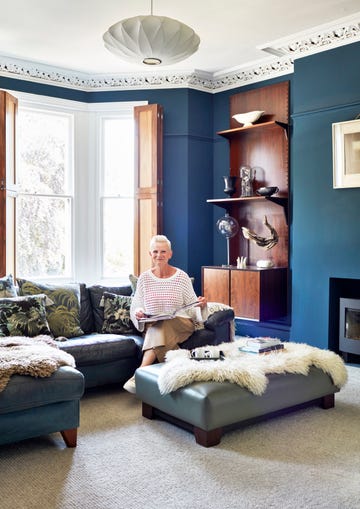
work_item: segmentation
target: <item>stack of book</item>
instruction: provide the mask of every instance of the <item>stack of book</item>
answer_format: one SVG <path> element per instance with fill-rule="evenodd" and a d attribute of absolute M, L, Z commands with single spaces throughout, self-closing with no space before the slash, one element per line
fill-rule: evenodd
<path fill-rule="evenodd" d="M 257 338 L 249 338 L 244 346 L 239 347 L 239 351 L 244 352 L 251 353 L 255 353 L 259 354 L 282 350 L 284 349 L 284 345 L 280 340 L 276 338 L 264 337 L 259 337 Z"/>

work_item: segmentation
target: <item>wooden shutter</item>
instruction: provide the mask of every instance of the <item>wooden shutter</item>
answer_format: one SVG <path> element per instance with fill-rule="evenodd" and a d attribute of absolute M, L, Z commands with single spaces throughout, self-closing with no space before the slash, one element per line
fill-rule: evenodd
<path fill-rule="evenodd" d="M 17 99 L 5 91 L 0 91 L 0 276 L 11 272 L 15 277 L 15 199 L 16 195 L 15 188 L 15 169 L 16 165 L 15 156 L 15 137 L 17 106 Z"/>
<path fill-rule="evenodd" d="M 149 254 L 149 242 L 152 236 L 162 233 L 162 217 L 163 203 L 162 198 L 163 178 L 162 174 L 163 158 L 163 107 L 153 103 L 152 105 L 138 106 L 134 108 L 135 128 L 135 205 L 134 268 L 136 276 L 151 267 L 151 260 Z"/>

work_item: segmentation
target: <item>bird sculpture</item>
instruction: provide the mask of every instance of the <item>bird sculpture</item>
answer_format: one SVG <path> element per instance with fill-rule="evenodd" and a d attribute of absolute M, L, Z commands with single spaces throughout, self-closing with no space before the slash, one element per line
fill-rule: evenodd
<path fill-rule="evenodd" d="M 270 237 L 266 238 L 259 235 L 245 227 L 242 227 L 242 231 L 244 238 L 245 238 L 254 242 L 260 247 L 265 248 L 263 249 L 269 250 L 273 248 L 278 242 L 279 238 L 275 228 L 270 225 L 267 220 L 267 216 L 264 216 L 263 224 L 268 228 L 271 233 Z"/>

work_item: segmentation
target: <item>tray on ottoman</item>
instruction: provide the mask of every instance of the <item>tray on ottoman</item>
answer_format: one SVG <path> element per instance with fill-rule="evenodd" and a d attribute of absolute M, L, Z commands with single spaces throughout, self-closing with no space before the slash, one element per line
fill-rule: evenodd
<path fill-rule="evenodd" d="M 334 394 L 340 390 L 334 385 L 329 375 L 317 368 L 311 367 L 307 376 L 296 374 L 268 374 L 269 382 L 265 392 L 261 396 L 257 396 L 241 386 L 228 382 L 195 382 L 168 394 L 161 395 L 157 383 L 160 370 L 163 364 L 155 364 L 137 370 L 135 375 L 137 396 L 142 402 L 142 416 L 152 419 L 158 416 L 193 432 L 197 443 L 206 447 L 216 445 L 220 442 L 223 432 L 233 428 L 287 412 L 312 404 L 317 404 L 326 409 L 334 406 Z"/>

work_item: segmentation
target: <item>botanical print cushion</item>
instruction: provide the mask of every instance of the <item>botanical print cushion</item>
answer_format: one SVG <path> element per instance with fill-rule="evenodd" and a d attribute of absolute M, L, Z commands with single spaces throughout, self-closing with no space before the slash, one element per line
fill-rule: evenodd
<path fill-rule="evenodd" d="M 14 284 L 12 275 L 10 273 L 10 275 L 0 278 L 0 298 L 7 297 L 16 297 L 17 293 L 16 288 Z"/>
<path fill-rule="evenodd" d="M 17 279 L 21 295 L 31 295 L 39 293 L 44 293 L 53 301 L 53 305 L 46 307 L 46 314 L 50 329 L 55 338 L 61 336 L 68 338 L 79 336 L 84 334 L 80 326 L 80 288 L 79 284 L 72 284 L 56 285 L 40 283 L 22 279 Z"/>
<path fill-rule="evenodd" d="M 42 295 L 26 296 L 0 299 L 0 336 L 22 336 L 33 337 L 39 335 L 52 335 L 46 317 L 46 297 L 43 293 Z"/>
<path fill-rule="evenodd" d="M 122 334 L 137 333 L 137 331 L 130 318 L 130 307 L 132 298 L 128 296 L 124 296 L 113 294 L 108 292 L 104 292 L 102 300 L 104 311 L 104 320 L 102 328 L 102 333 Z"/>

